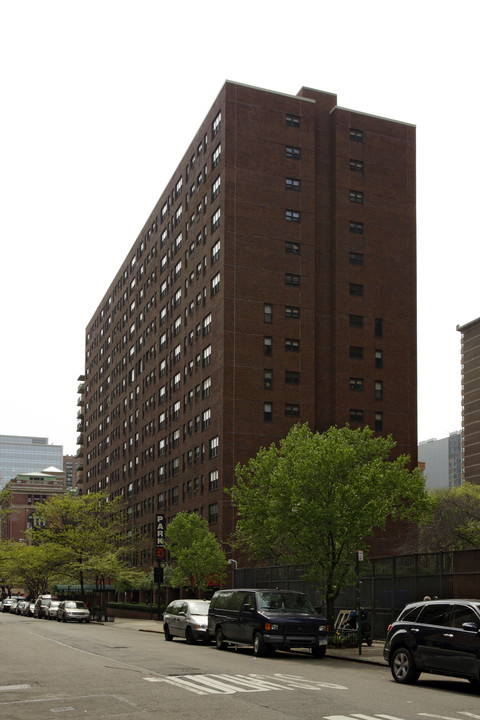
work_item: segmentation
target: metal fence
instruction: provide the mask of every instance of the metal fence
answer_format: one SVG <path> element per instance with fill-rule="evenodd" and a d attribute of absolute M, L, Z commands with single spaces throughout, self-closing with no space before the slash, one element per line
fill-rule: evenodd
<path fill-rule="evenodd" d="M 419 600 L 426 596 L 444 598 L 480 598 L 480 549 L 409 555 L 371 559 L 360 564 L 360 605 L 368 611 L 372 627 L 372 634 L 375 639 L 385 638 L 387 628 L 407 603 Z M 322 604 L 322 592 L 304 580 L 306 565 L 289 565 L 253 568 L 239 568 L 234 571 L 234 587 L 288 588 L 306 593 L 316 606 Z M 353 609 L 356 605 L 356 592 L 354 586 L 343 589 L 335 603 L 335 615 L 342 609 Z"/>

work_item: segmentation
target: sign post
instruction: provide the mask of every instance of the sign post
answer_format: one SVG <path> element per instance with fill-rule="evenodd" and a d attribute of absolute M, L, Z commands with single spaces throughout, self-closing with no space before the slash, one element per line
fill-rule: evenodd
<path fill-rule="evenodd" d="M 356 584 L 357 606 L 357 627 L 358 645 L 359 655 L 363 654 L 362 653 L 362 632 L 361 609 L 360 581 L 360 576 L 359 563 L 364 559 L 363 555 L 363 551 L 357 550 L 356 553 Z"/>
<path fill-rule="evenodd" d="M 155 538 L 156 546 L 155 550 L 158 563 L 158 568 L 154 568 L 154 576 L 158 587 L 157 591 L 158 603 L 158 620 L 160 620 L 160 610 L 161 586 L 163 582 L 165 555 L 166 557 L 165 539 L 166 519 L 164 514 L 156 514 L 156 531 L 155 529 L 156 536 Z"/>

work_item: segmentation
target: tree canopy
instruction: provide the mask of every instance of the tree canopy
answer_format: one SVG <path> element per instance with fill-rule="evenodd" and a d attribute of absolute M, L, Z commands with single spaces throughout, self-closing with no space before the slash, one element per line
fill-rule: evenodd
<path fill-rule="evenodd" d="M 333 611 L 333 602 L 343 588 L 353 581 L 355 551 L 360 550 L 368 553 L 368 539 L 378 530 L 384 529 L 388 518 L 416 520 L 423 512 L 427 502 L 424 480 L 418 470 L 408 470 L 409 457 L 403 456 L 390 459 L 396 444 L 392 438 L 376 436 L 368 427 L 356 430 L 333 427 L 322 434 L 312 432 L 306 424 L 292 426 L 287 436 L 276 445 L 261 449 L 245 466 L 237 465 L 235 483 L 229 491 L 237 513 L 236 543 L 248 550 L 250 557 L 274 563 L 306 564 L 306 578 L 324 594 L 330 619 Z"/>
<path fill-rule="evenodd" d="M 465 481 L 461 486 L 432 491 L 429 496 L 432 508 L 430 521 L 421 528 L 420 544 L 421 548 L 424 552 L 459 550 L 480 547 L 480 486 Z"/>
<path fill-rule="evenodd" d="M 227 565 L 225 553 L 216 537 L 209 529 L 207 521 L 202 517 L 194 513 L 180 512 L 175 517 L 166 527 L 166 546 L 170 556 L 170 565 L 167 573 L 169 582 L 172 587 L 183 588 L 188 588 L 197 594 L 202 591 L 206 591 L 213 578 L 220 580 L 224 577 Z"/>

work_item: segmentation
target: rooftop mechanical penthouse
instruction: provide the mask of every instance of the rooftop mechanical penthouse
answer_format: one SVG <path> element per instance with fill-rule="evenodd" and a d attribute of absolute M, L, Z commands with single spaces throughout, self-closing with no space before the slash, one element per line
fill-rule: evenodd
<path fill-rule="evenodd" d="M 320 432 L 333 425 L 369 426 L 396 439 L 399 451 L 417 458 L 415 126 L 341 108 L 335 95 L 304 87 L 294 96 L 226 82 L 96 310 L 87 327 L 84 383 L 79 390 L 79 455 L 84 458 L 83 491 L 102 488 L 128 498 L 130 522 L 146 537 L 146 548 L 136 562 L 144 566 L 152 563 L 155 512 L 164 512 L 168 520 L 181 510 L 201 512 L 219 538 L 227 541 L 233 529 L 233 514 L 223 488 L 232 485 L 235 465 L 255 455 L 259 448 L 283 438 L 293 423 L 306 422 Z"/>

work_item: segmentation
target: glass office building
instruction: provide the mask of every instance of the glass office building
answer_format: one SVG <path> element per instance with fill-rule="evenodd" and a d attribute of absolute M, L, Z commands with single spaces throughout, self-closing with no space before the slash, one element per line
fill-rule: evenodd
<path fill-rule="evenodd" d="M 48 438 L 0 435 L 0 489 L 19 474 L 37 473 L 49 467 L 53 466 L 59 469 L 63 469 L 63 445 L 49 444 Z"/>

